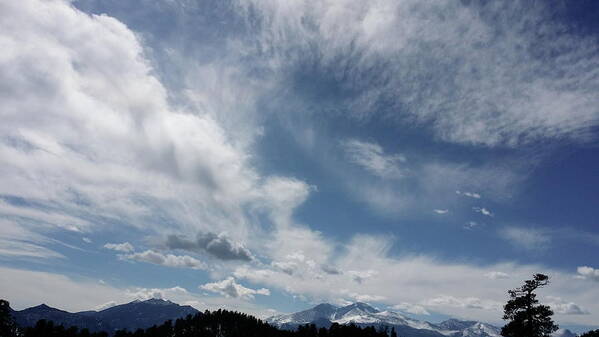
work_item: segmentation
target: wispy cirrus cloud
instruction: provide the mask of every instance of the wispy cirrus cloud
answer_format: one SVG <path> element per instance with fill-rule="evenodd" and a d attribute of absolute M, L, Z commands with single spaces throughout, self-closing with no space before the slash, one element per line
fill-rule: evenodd
<path fill-rule="evenodd" d="M 403 171 L 407 168 L 401 168 L 401 163 L 405 162 L 406 158 L 402 155 L 396 154 L 386 154 L 382 147 L 376 143 L 362 141 L 355 139 L 351 139 L 342 142 L 342 147 L 350 161 L 360 166 L 374 175 L 384 179 L 395 179 L 400 178 L 404 175 Z"/>
<path fill-rule="evenodd" d="M 381 1 L 357 5 L 350 1 L 325 2 L 313 4 L 301 0 L 289 1 L 284 5 L 268 1 L 240 0 L 241 15 L 256 13 L 255 25 L 258 42 L 263 50 L 273 50 L 270 56 L 278 60 L 277 65 L 284 67 L 312 56 L 316 65 L 328 70 L 332 77 L 346 79 L 339 89 L 355 95 L 339 101 L 347 115 L 360 119 L 384 118 L 429 127 L 439 139 L 451 142 L 490 146 L 516 146 L 530 144 L 543 139 L 569 139 L 575 141 L 587 141 L 592 138 L 591 127 L 597 125 L 598 111 L 592 93 L 599 88 L 597 76 L 586 76 L 587 70 L 596 68 L 599 62 L 593 37 L 574 36 L 551 24 L 550 18 L 556 8 L 540 4 L 532 6 L 520 1 L 497 5 L 466 4 L 449 1 Z M 289 53 L 299 55 L 303 50 L 304 58 L 288 58 Z M 445 20 L 443 15 L 450 15 L 454 20 Z M 507 12 L 512 15 L 494 15 Z"/>
<path fill-rule="evenodd" d="M 438 297 L 432 298 L 424 301 L 425 304 L 432 307 L 440 306 L 445 307 L 451 307 L 468 308 L 477 309 L 492 310 L 497 311 L 503 304 L 500 302 L 485 300 L 481 300 L 480 298 L 474 297 L 459 298 L 452 296 L 447 295 L 443 295 Z"/>
<path fill-rule="evenodd" d="M 510 277 L 510 275 L 504 272 L 498 271 L 490 271 L 492 272 L 485 273 L 485 275 L 484 276 L 490 279 L 497 280 L 505 279 L 509 279 Z"/>
<path fill-rule="evenodd" d="M 547 249 L 551 241 L 551 235 L 546 231 L 542 229 L 522 227 L 505 227 L 499 231 L 499 235 L 515 247 L 527 250 L 537 251 Z"/>
<path fill-rule="evenodd" d="M 131 243 L 127 242 L 122 242 L 124 243 L 106 243 L 103 247 L 107 249 L 128 253 L 128 252 L 132 252 L 135 250 L 133 245 Z"/>

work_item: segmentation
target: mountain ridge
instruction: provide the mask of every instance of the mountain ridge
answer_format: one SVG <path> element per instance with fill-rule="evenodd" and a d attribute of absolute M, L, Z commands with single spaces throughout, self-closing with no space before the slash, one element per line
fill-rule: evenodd
<path fill-rule="evenodd" d="M 160 299 L 151 299 L 143 301 L 138 300 L 127 303 L 114 306 L 98 311 L 93 310 L 74 312 L 74 313 L 59 309 L 43 304 L 18 311 L 13 309 L 12 313 L 17 324 L 22 327 L 29 327 L 33 326 L 41 319 L 51 320 L 56 324 L 63 325 L 67 327 L 74 326 L 81 328 L 86 328 L 91 332 L 96 332 L 101 331 L 112 332 L 123 329 L 134 330 L 141 328 L 146 328 L 163 323 L 168 320 L 173 320 L 198 313 L 199 311 L 190 306 L 182 306 L 173 302 Z"/>

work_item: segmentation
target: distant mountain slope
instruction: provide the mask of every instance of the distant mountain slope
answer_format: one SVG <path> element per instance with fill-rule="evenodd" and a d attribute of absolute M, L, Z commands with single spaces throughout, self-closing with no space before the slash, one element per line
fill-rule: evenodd
<path fill-rule="evenodd" d="M 25 309 L 21 311 L 13 311 L 13 315 L 17 324 L 22 327 L 27 327 L 34 326 L 39 320 L 43 319 L 52 321 L 57 325 L 62 325 L 66 327 L 75 326 L 88 328 L 91 332 L 100 331 L 107 331 L 110 327 L 92 316 L 87 316 L 76 313 L 72 313 L 47 306 L 48 305 L 42 304 L 37 306 Z"/>
<path fill-rule="evenodd" d="M 91 315 L 116 330 L 123 329 L 134 330 L 138 328 L 146 328 L 155 325 L 161 324 L 168 320 L 175 320 L 179 318 L 198 313 L 199 311 L 190 306 L 181 306 L 172 302 L 159 299 L 152 299 L 145 301 L 136 301 L 121 305 L 119 305 L 103 310 Z M 85 315 L 90 315 L 87 311 Z"/>
<path fill-rule="evenodd" d="M 64 325 L 65 327 L 76 326 L 80 328 L 86 328 L 92 331 L 105 331 L 110 332 L 121 329 L 135 330 L 139 328 L 146 328 L 164 323 L 167 320 L 175 320 L 179 318 L 198 313 L 199 311 L 189 306 L 181 306 L 173 302 L 157 299 L 151 299 L 146 301 L 135 301 L 125 304 L 116 306 L 100 311 L 85 311 L 76 313 L 72 313 L 50 307 L 44 304 L 19 311 L 14 311 L 13 314 L 18 325 L 25 327 L 33 326 L 41 319 L 51 320 L 56 324 Z"/>

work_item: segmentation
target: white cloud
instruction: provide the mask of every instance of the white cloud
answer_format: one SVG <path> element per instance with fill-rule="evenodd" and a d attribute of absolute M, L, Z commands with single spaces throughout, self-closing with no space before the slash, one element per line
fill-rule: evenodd
<path fill-rule="evenodd" d="M 185 295 L 188 293 L 186 289 L 179 286 L 177 286 L 170 288 L 140 288 L 128 289 L 125 294 L 128 297 L 137 300 L 160 299 L 164 299 L 171 298 L 176 295 Z"/>
<path fill-rule="evenodd" d="M 210 283 L 205 284 L 200 286 L 200 288 L 209 291 L 223 295 L 227 297 L 236 298 L 241 298 L 247 300 L 253 299 L 255 295 L 263 295 L 267 296 L 270 295 L 270 291 L 264 288 L 258 289 L 251 289 L 243 286 L 237 283 L 233 277 L 228 277 L 228 278 L 218 282 Z"/>
<path fill-rule="evenodd" d="M 280 262 L 274 261 L 270 264 L 275 268 L 278 269 L 290 275 L 292 275 L 297 268 L 298 266 L 296 262 L 289 261 L 285 262 Z"/>
<path fill-rule="evenodd" d="M 253 90 L 228 91 L 217 83 L 211 89 L 209 80 L 223 78 L 217 69 L 203 68 L 205 82 L 186 93 L 194 104 L 169 104 L 169 95 L 145 57 L 140 39 L 120 21 L 106 15 L 88 15 L 78 10 L 68 1 L 23 0 L 18 3 L 2 4 L 0 31 L 12 33 L 1 36 L 4 52 L 0 62 L 0 83 L 11 89 L 2 96 L 2 124 L 0 128 L 0 195 L 9 195 L 32 202 L 16 206 L 0 200 L 0 214 L 23 218 L 25 223 L 44 223 L 51 237 L 58 230 L 87 232 L 109 229 L 126 230 L 128 225 L 146 235 L 164 233 L 188 236 L 200 233 L 220 233 L 214 237 L 202 238 L 203 250 L 216 258 L 250 260 L 252 248 L 280 250 L 287 235 L 311 232 L 307 226 L 293 227 L 292 212 L 317 188 L 297 179 L 281 176 L 263 176 L 256 171 L 250 151 L 254 135 L 241 136 L 243 131 L 226 128 L 243 119 L 230 115 L 234 110 L 242 114 L 252 109 Z M 29 256 L 60 256 L 38 243 L 22 253 Z M 134 254 L 130 258 L 158 261 L 159 255 L 145 252 Z M 258 217 L 267 214 L 277 228 L 274 234 Z M 133 252 L 133 247 L 111 242 L 106 246 L 124 252 Z M 241 70 L 224 80 L 227 84 L 243 77 Z M 187 259 L 187 264 L 199 267 L 198 262 Z M 242 104 L 241 92 L 248 97 Z M 301 241 L 297 245 L 312 245 Z M 165 261 L 174 260 L 165 255 Z"/>
<path fill-rule="evenodd" d="M 577 269 L 578 276 L 581 278 L 586 279 L 594 280 L 599 282 L 599 269 L 596 269 L 592 267 L 586 266 L 579 266 Z"/>
<path fill-rule="evenodd" d="M 405 175 L 400 167 L 400 163 L 407 161 L 403 155 L 392 155 L 386 154 L 381 146 L 376 143 L 362 141 L 353 139 L 342 142 L 342 147 L 350 161 L 362 167 L 374 175 L 384 179 L 395 179 L 400 178 Z"/>
<path fill-rule="evenodd" d="M 434 209 L 433 211 L 438 214 L 445 214 L 449 212 L 449 210 L 447 209 Z"/>
<path fill-rule="evenodd" d="M 505 227 L 499 231 L 500 236 L 514 246 L 518 248 L 529 250 L 543 250 L 547 248 L 551 242 L 551 236 L 545 231 L 533 228 L 515 227 Z"/>
<path fill-rule="evenodd" d="M 487 209 L 483 207 L 484 208 L 478 207 L 473 207 L 473 209 L 475 212 L 482 213 L 480 214 L 487 216 L 492 217 L 495 215 L 492 212 Z"/>
<path fill-rule="evenodd" d="M 132 244 L 128 242 L 123 242 L 125 243 L 118 243 L 120 244 L 112 243 L 106 243 L 103 247 L 107 249 L 113 250 L 121 252 L 125 252 L 125 253 L 134 251 L 134 248 Z"/>
<path fill-rule="evenodd" d="M 392 306 L 393 309 L 398 310 L 409 313 L 419 315 L 430 315 L 430 314 L 423 306 L 415 304 L 404 302 L 400 303 Z"/>
<path fill-rule="evenodd" d="M 378 272 L 374 270 L 348 270 L 346 274 L 352 277 L 352 279 L 356 282 L 360 284 L 378 274 Z"/>
<path fill-rule="evenodd" d="M 470 230 L 475 228 L 479 226 L 480 224 L 474 221 L 470 221 L 465 224 L 464 224 L 463 228 L 467 230 Z"/>
<path fill-rule="evenodd" d="M 490 279 L 495 280 L 508 279 L 510 278 L 509 274 L 503 272 L 497 271 L 490 271 L 492 272 L 485 273 L 484 276 Z"/>
<path fill-rule="evenodd" d="M 372 302 L 378 302 L 382 301 L 386 299 L 384 296 L 379 295 L 363 294 L 353 292 L 349 292 L 344 295 L 351 299 L 352 299 L 353 302 L 363 302 L 367 303 Z"/>
<path fill-rule="evenodd" d="M 471 192 L 463 192 L 459 190 L 455 190 L 457 191 L 455 192 L 457 195 L 461 195 L 472 198 L 479 199 L 481 198 L 481 195 L 477 193 Z"/>
<path fill-rule="evenodd" d="M 548 301 L 546 304 L 550 306 L 553 311 L 558 314 L 569 315 L 586 315 L 590 314 L 587 310 L 572 302 L 568 302 L 559 297 L 551 296 L 547 296 Z"/>
<path fill-rule="evenodd" d="M 181 255 L 165 254 L 152 250 L 145 250 L 147 251 L 130 254 L 119 255 L 119 258 L 128 260 L 132 260 L 160 265 L 168 267 L 200 269 L 206 269 L 206 264 L 197 259 L 187 255 Z"/>
<path fill-rule="evenodd" d="M 91 239 L 87 237 L 83 237 L 82 240 L 83 241 L 86 243 L 91 244 L 92 242 L 92 240 Z"/>

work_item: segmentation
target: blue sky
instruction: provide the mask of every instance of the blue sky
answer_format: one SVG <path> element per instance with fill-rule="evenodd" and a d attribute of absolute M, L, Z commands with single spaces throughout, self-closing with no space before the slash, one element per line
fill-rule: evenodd
<path fill-rule="evenodd" d="M 3 122 L 0 126 L 0 285 L 16 309 L 45 302 L 71 311 L 104 307 L 137 299 L 160 297 L 206 309 L 228 307 L 261 315 L 300 310 L 322 301 L 336 304 L 363 301 L 433 321 L 451 316 L 499 323 L 507 292 L 538 271 L 551 275 L 553 284 L 540 292 L 542 301 L 551 305 L 560 324 L 581 329 L 596 325 L 599 312 L 598 147 L 599 113 L 599 24 L 597 3 L 589 1 L 547 3 L 513 2 L 379 0 L 363 3 L 341 0 L 314 1 L 82 0 L 23 1 L 0 4 L 1 28 L 0 89 Z"/>

